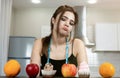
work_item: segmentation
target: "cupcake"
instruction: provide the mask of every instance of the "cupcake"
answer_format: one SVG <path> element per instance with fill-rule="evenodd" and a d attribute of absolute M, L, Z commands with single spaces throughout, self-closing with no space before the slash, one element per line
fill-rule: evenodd
<path fill-rule="evenodd" d="M 47 63 L 47 65 L 46 63 L 43 70 L 41 70 L 43 77 L 53 77 L 55 75 L 56 71 L 57 70 L 53 70 L 53 65 L 51 63 Z"/>
<path fill-rule="evenodd" d="M 46 64 L 45 63 L 44 70 L 48 71 L 53 70 L 53 65 L 50 63 Z"/>

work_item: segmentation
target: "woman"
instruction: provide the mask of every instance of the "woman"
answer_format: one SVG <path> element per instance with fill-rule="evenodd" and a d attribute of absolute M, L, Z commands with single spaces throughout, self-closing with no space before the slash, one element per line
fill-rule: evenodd
<path fill-rule="evenodd" d="M 89 69 L 88 65 L 86 52 L 85 47 L 83 43 L 80 39 L 72 38 L 71 34 L 76 26 L 78 22 L 78 16 L 77 14 L 72 7 L 65 5 L 58 7 L 58 8 L 53 15 L 51 19 L 51 33 L 50 35 L 46 37 L 41 39 L 37 39 L 34 44 L 33 50 L 31 58 L 31 63 L 35 63 L 42 67 L 40 68 L 43 69 L 46 63 L 51 63 L 54 67 L 55 70 L 57 70 L 56 75 L 57 76 L 62 76 L 61 71 L 61 66 L 66 62 L 75 64 L 78 68 L 78 72 L 79 76 L 81 76 L 88 77 L 89 73 Z"/>

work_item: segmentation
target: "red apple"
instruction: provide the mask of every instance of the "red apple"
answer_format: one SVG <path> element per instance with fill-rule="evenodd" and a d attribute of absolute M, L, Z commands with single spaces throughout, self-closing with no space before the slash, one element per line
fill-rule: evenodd
<path fill-rule="evenodd" d="M 75 65 L 73 64 L 63 64 L 61 70 L 63 76 L 66 77 L 75 77 L 76 73 L 77 73 L 77 69 Z"/>
<path fill-rule="evenodd" d="M 31 78 L 34 78 L 38 75 L 39 71 L 40 70 L 38 65 L 36 64 L 30 63 L 32 64 L 28 64 L 26 67 L 26 71 L 27 75 Z"/>

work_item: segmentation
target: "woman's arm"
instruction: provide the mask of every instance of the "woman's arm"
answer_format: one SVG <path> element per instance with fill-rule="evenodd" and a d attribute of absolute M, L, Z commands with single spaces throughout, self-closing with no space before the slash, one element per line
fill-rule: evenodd
<path fill-rule="evenodd" d="M 39 67 L 40 69 L 41 59 L 41 55 L 42 45 L 42 41 L 41 40 L 43 39 L 39 39 L 35 40 L 32 52 L 31 57 L 31 61 L 29 62 L 37 64 Z"/>
<path fill-rule="evenodd" d="M 86 49 L 84 43 L 79 39 L 75 39 L 74 43 L 74 47 L 76 47 L 75 50 L 77 59 L 78 67 L 78 73 L 79 77 L 89 77 L 90 72 L 89 69 L 87 56 Z"/>
<path fill-rule="evenodd" d="M 76 52 L 77 61 L 79 67 L 80 65 L 80 63 L 84 62 L 88 63 L 86 51 L 83 41 L 82 41 L 79 39 L 75 39 L 74 43 L 74 47 L 76 47 L 75 51 L 76 49 L 75 53 Z"/>

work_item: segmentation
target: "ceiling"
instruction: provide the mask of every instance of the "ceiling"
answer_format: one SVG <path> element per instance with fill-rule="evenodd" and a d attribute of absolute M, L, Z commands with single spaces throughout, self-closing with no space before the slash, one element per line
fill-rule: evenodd
<path fill-rule="evenodd" d="M 24 8 L 39 7 L 55 7 L 66 4 L 68 5 L 75 6 L 80 6 L 84 5 L 88 7 L 92 7 L 103 8 L 110 8 L 119 9 L 120 7 L 120 0 L 97 0 L 99 1 L 95 4 L 89 4 L 85 1 L 87 0 L 41 0 L 42 3 L 40 4 L 34 4 L 30 2 L 32 1 L 28 0 L 13 0 L 13 7 L 16 8 Z"/>

